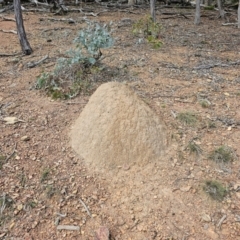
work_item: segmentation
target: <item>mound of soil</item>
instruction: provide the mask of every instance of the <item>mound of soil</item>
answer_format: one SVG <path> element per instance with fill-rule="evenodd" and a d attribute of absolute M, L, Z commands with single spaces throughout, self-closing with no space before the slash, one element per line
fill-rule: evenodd
<path fill-rule="evenodd" d="M 92 96 L 86 106 L 73 126 L 70 134 L 72 147 L 78 154 L 84 158 L 86 162 L 94 166 L 99 170 L 114 168 L 118 166 L 127 165 L 135 162 L 141 165 L 145 163 L 159 160 L 166 147 L 166 134 L 162 123 L 157 115 L 128 87 L 124 84 L 115 82 L 110 82 L 100 86 Z"/>

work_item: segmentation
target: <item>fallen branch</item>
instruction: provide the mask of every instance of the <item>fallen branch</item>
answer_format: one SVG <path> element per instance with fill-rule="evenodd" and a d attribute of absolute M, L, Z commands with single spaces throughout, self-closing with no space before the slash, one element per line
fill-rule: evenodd
<path fill-rule="evenodd" d="M 201 65 L 193 68 L 194 70 L 207 69 L 213 68 L 216 67 L 228 67 L 234 65 L 239 65 L 240 63 L 240 59 L 239 61 L 233 62 L 227 63 L 229 64 L 222 63 L 218 63 L 206 65 Z"/>
<path fill-rule="evenodd" d="M 237 21 L 236 23 L 222 23 L 223 26 L 227 26 L 238 25 Z"/>
<path fill-rule="evenodd" d="M 48 55 L 46 55 L 46 56 L 39 60 L 40 61 L 35 62 L 31 62 L 27 63 L 27 67 L 30 68 L 32 68 L 40 64 L 45 61 L 48 57 Z"/>
<path fill-rule="evenodd" d="M 70 12 L 79 12 L 85 15 L 86 16 L 92 16 L 96 17 L 100 14 L 108 11 L 109 10 L 104 10 L 97 13 L 93 13 L 93 12 L 88 13 L 84 12 L 81 8 L 79 9 L 74 8 L 72 9 L 67 10 Z"/>
<path fill-rule="evenodd" d="M 21 11 L 28 12 L 50 12 L 50 10 L 48 9 L 25 9 Z"/>
<path fill-rule="evenodd" d="M 85 204 L 80 198 L 79 200 L 87 212 L 90 217 L 92 217 L 92 216 L 89 210 Z"/>
<path fill-rule="evenodd" d="M 37 5 L 35 6 L 42 5 L 40 6 L 50 7 L 48 8 L 52 7 L 47 3 L 40 2 L 36 0 L 32 0 L 31 2 L 35 4 Z"/>
<path fill-rule="evenodd" d="M 79 231 L 80 229 L 80 227 L 79 226 L 69 225 L 58 225 L 57 228 L 57 230 L 72 230 Z"/>
<path fill-rule="evenodd" d="M 10 33 L 17 34 L 17 31 L 13 30 L 6 30 L 0 29 L 0 31 L 4 32 L 5 33 Z"/>
<path fill-rule="evenodd" d="M 12 21 L 16 22 L 17 21 L 13 18 L 9 18 L 1 16 L 2 19 L 6 21 Z"/>
<path fill-rule="evenodd" d="M 5 53 L 0 53 L 0 57 L 7 57 L 19 55 L 22 53 L 9 54 Z"/>
<path fill-rule="evenodd" d="M 71 18 L 68 19 L 64 18 L 59 19 L 53 18 L 39 18 L 40 21 L 48 20 L 53 21 L 59 21 L 68 22 L 69 24 L 72 23 L 76 23 L 76 21 Z"/>

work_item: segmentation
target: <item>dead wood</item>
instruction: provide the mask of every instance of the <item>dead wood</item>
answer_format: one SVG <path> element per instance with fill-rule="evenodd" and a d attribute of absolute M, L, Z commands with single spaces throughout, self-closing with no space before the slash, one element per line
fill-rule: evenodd
<path fill-rule="evenodd" d="M 183 17 L 186 19 L 188 19 L 190 18 L 185 15 L 186 14 L 181 14 L 171 13 L 169 14 L 169 13 L 165 15 L 171 15 L 168 17 L 159 17 L 162 19 L 169 19 Z M 162 13 L 161 14 L 162 16 Z"/>
<path fill-rule="evenodd" d="M 22 53 L 7 54 L 8 53 L 0 53 L 0 57 L 9 57 L 19 55 Z"/>
<path fill-rule="evenodd" d="M 41 9 L 33 8 L 31 9 L 23 9 L 24 12 L 50 12 L 50 10 L 48 9 L 43 9 L 45 8 Z"/>
<path fill-rule="evenodd" d="M 20 0 L 14 0 L 14 11 L 15 15 L 16 23 L 18 34 L 18 36 L 23 53 L 27 55 L 30 55 L 33 51 L 27 39 L 27 38 L 23 22 L 22 14 L 22 10 L 20 2 Z"/>
<path fill-rule="evenodd" d="M 12 5 L 10 6 L 9 6 L 0 10 L 0 13 L 2 13 L 6 11 L 13 10 L 14 6 Z"/>
<path fill-rule="evenodd" d="M 66 230 L 79 231 L 80 229 L 80 227 L 79 226 L 69 225 L 58 225 L 57 228 L 57 230 Z"/>
<path fill-rule="evenodd" d="M 220 220 L 217 225 L 217 228 L 221 228 L 221 226 L 223 222 L 227 217 L 227 215 L 223 215 L 223 216 Z"/>
<path fill-rule="evenodd" d="M 16 21 L 14 18 L 10 18 L 2 16 L 1 17 L 3 21 L 12 21 L 16 22 Z"/>
<path fill-rule="evenodd" d="M 68 19 L 64 18 L 59 19 L 55 18 L 39 18 L 40 21 L 48 20 L 51 21 L 57 21 L 68 22 L 69 24 L 76 23 L 76 21 L 71 18 Z"/>
<path fill-rule="evenodd" d="M 31 62 L 27 63 L 27 67 L 30 68 L 32 68 L 40 64 L 46 60 L 47 58 L 48 60 L 48 55 L 45 56 L 41 59 L 40 60 L 35 62 Z"/>
<path fill-rule="evenodd" d="M 239 65 L 240 63 L 240 61 L 235 61 L 237 62 L 230 62 L 226 64 L 227 63 L 223 63 L 207 64 L 198 66 L 193 68 L 194 70 L 207 69 L 213 68 L 216 67 L 228 67 L 234 65 Z"/>
<path fill-rule="evenodd" d="M 237 21 L 236 23 L 222 23 L 223 26 L 227 26 L 238 25 Z"/>
<path fill-rule="evenodd" d="M 17 31 L 13 30 L 6 30 L 0 29 L 0 31 L 6 33 L 10 33 L 17 34 Z"/>
<path fill-rule="evenodd" d="M 38 29 L 43 31 L 41 32 L 40 36 L 43 32 L 54 31 L 63 30 L 64 28 L 64 30 L 68 29 L 72 30 L 73 29 L 62 27 L 57 27 L 59 28 L 44 29 Z"/>
<path fill-rule="evenodd" d="M 85 15 L 86 16 L 92 16 L 96 17 L 102 13 L 107 12 L 108 12 L 108 10 L 104 10 L 97 13 L 89 12 L 84 12 L 81 8 L 77 9 L 78 8 L 75 8 L 67 10 L 70 12 L 79 12 Z"/>

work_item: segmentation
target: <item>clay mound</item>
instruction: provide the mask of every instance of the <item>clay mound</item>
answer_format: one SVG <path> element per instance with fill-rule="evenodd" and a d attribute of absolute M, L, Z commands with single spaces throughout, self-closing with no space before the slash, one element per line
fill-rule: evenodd
<path fill-rule="evenodd" d="M 144 164 L 150 161 L 154 161 L 159 160 L 166 146 L 166 140 L 165 131 L 163 125 L 158 117 L 137 95 L 124 84 L 113 82 L 102 84 L 91 97 L 88 103 L 73 126 L 70 133 L 71 143 L 74 150 L 89 164 L 95 167 L 99 170 L 102 170 L 124 165 L 127 166 L 135 162 L 139 164 Z"/>

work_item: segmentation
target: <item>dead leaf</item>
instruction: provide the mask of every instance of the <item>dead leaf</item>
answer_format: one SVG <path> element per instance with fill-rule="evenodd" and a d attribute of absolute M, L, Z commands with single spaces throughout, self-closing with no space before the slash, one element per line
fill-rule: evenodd
<path fill-rule="evenodd" d="M 2 119 L 7 123 L 5 124 L 14 124 L 20 122 L 24 122 L 24 121 L 19 119 L 15 117 L 6 117 Z"/>

